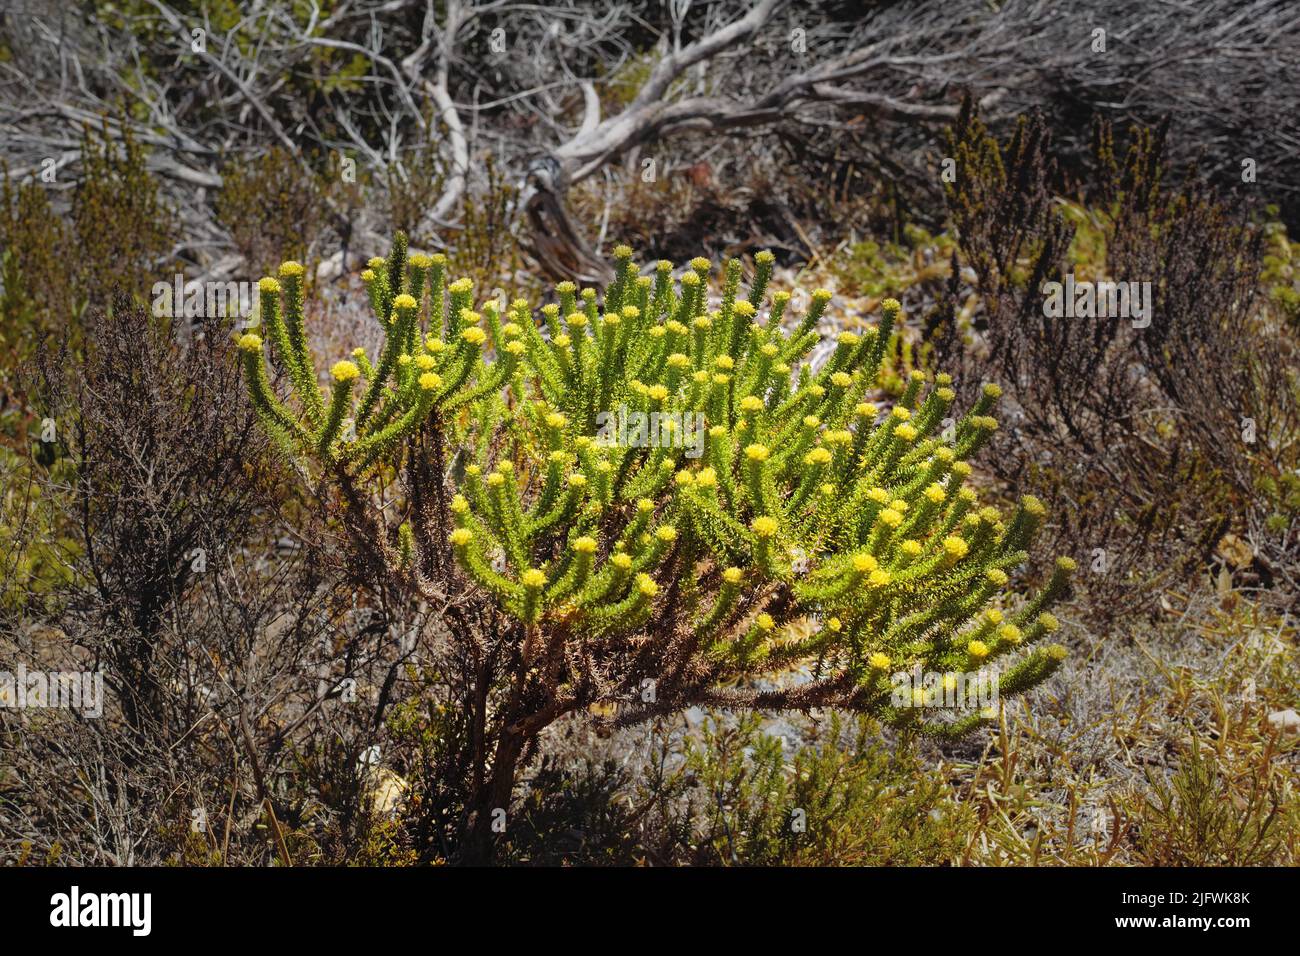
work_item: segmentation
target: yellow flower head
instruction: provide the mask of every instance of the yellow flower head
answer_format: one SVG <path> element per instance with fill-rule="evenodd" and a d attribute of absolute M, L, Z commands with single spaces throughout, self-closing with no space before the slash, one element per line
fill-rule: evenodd
<path fill-rule="evenodd" d="M 626 570 L 630 568 L 632 563 L 631 557 L 625 552 L 615 552 L 611 557 L 610 561 L 618 570 Z"/>
<path fill-rule="evenodd" d="M 419 376 L 418 383 L 421 389 L 427 391 L 431 391 L 440 387 L 442 383 L 440 376 L 433 372 L 425 372 Z"/>
<path fill-rule="evenodd" d="M 924 494 L 929 501 L 935 504 L 941 504 L 947 495 L 943 486 L 937 483 L 932 483 L 924 490 Z"/>
<path fill-rule="evenodd" d="M 723 580 L 729 584 L 737 584 L 741 581 L 743 574 L 742 570 L 737 567 L 727 567 L 722 573 Z"/>
<path fill-rule="evenodd" d="M 638 592 L 647 597 L 652 597 L 657 594 L 659 587 L 657 583 L 647 574 L 643 572 L 637 575 L 636 583 Z"/>
<path fill-rule="evenodd" d="M 301 277 L 304 273 L 304 268 L 302 264 L 291 260 L 282 263 L 279 268 L 279 275 L 282 277 Z"/>
<path fill-rule="evenodd" d="M 656 384 L 648 387 L 646 391 L 647 396 L 655 401 L 662 402 L 668 398 L 668 390 L 663 384 Z"/>
<path fill-rule="evenodd" d="M 852 377 L 843 371 L 834 373 L 831 377 L 832 384 L 839 388 L 847 388 L 852 382 Z"/>
<path fill-rule="evenodd" d="M 585 475 L 580 472 L 575 472 L 570 475 L 567 480 L 569 486 L 576 489 L 582 489 L 587 485 L 588 481 Z"/>
<path fill-rule="evenodd" d="M 811 465 L 824 465 L 830 462 L 833 456 L 830 451 L 823 447 L 818 446 L 809 451 L 804 459 L 805 463 Z"/>
<path fill-rule="evenodd" d="M 742 412 L 753 414 L 762 411 L 764 407 L 764 403 L 762 399 L 754 395 L 750 395 L 743 398 L 740 403 L 740 408 Z"/>
<path fill-rule="evenodd" d="M 909 420 L 911 416 L 910 410 L 903 406 L 896 405 L 892 408 L 891 413 L 892 416 L 900 421 L 905 422 Z"/>
<path fill-rule="evenodd" d="M 880 504 L 887 504 L 890 500 L 891 496 L 887 490 L 878 486 L 871 488 L 868 492 L 868 497 L 874 502 Z"/>
<path fill-rule="evenodd" d="M 675 352 L 668 356 L 667 363 L 670 367 L 681 369 L 689 367 L 690 363 L 689 357 L 683 353 Z"/>
<path fill-rule="evenodd" d="M 715 365 L 720 369 L 727 371 L 733 371 L 735 364 L 734 359 L 729 355 L 720 355 L 715 360 Z"/>
<path fill-rule="evenodd" d="M 878 562 L 876 558 L 869 554 L 855 554 L 851 559 L 854 570 L 859 573 L 865 574 L 878 569 Z"/>
<path fill-rule="evenodd" d="M 903 515 L 892 508 L 884 508 L 879 514 L 877 519 L 880 523 L 891 528 L 896 528 L 903 521 Z"/>
<path fill-rule="evenodd" d="M 868 659 L 868 662 L 872 668 L 878 671 L 885 671 L 890 667 L 891 661 L 889 656 L 881 652 L 873 652 Z"/>
<path fill-rule="evenodd" d="M 690 471 L 686 469 L 682 469 L 674 476 L 674 480 L 677 485 L 684 488 L 689 487 L 695 482 L 695 475 Z"/>
<path fill-rule="evenodd" d="M 874 588 L 881 588 L 890 584 L 892 580 L 892 575 L 887 571 L 883 569 L 877 569 L 870 574 L 867 580 L 869 585 Z"/>
<path fill-rule="evenodd" d="M 462 330 L 461 334 L 461 338 L 469 344 L 477 346 L 482 345 L 486 340 L 487 336 L 483 329 L 476 326 L 471 326 Z"/>
<path fill-rule="evenodd" d="M 910 558 L 916 558 L 921 554 L 923 549 L 921 543 L 914 539 L 907 539 L 901 543 L 900 548 L 901 552 L 906 556 Z"/>
<path fill-rule="evenodd" d="M 777 522 L 771 516 L 760 516 L 752 522 L 751 528 L 756 535 L 761 538 L 769 538 L 776 534 L 778 527 Z"/>
<path fill-rule="evenodd" d="M 1059 644 L 1052 644 L 1045 649 L 1049 658 L 1056 661 L 1063 661 L 1068 654 L 1066 648 Z"/>
<path fill-rule="evenodd" d="M 335 381 L 342 382 L 347 382 L 356 379 L 360 374 L 358 367 L 353 362 L 344 360 L 336 363 L 331 367 L 331 374 Z"/>
<path fill-rule="evenodd" d="M 404 293 L 394 298 L 392 304 L 395 309 L 407 311 L 414 310 L 417 306 L 416 300 L 410 295 Z"/>
<path fill-rule="evenodd" d="M 944 539 L 943 546 L 946 555 L 951 559 L 955 560 L 963 557 L 969 552 L 969 545 L 963 538 L 956 536 L 949 536 Z"/>
<path fill-rule="evenodd" d="M 767 460 L 770 454 L 770 450 L 764 445 L 756 443 L 748 445 L 745 449 L 745 455 L 749 460 L 757 462 L 762 462 Z"/>
<path fill-rule="evenodd" d="M 717 473 L 715 469 L 711 467 L 707 467 L 700 470 L 696 477 L 696 483 L 699 487 L 706 488 L 716 487 L 718 483 Z"/>
<path fill-rule="evenodd" d="M 1019 644 L 1023 636 L 1020 628 L 1013 624 L 1007 623 L 998 629 L 998 637 L 1014 645 Z"/>
<path fill-rule="evenodd" d="M 982 660 L 988 656 L 989 652 L 989 646 L 982 641 L 978 640 L 971 640 L 967 646 L 967 650 L 970 657 L 974 660 Z"/>
<path fill-rule="evenodd" d="M 520 579 L 522 584 L 527 588 L 536 590 L 544 586 L 546 582 L 546 576 L 540 569 L 528 569 L 523 572 Z"/>
<path fill-rule="evenodd" d="M 998 568 L 992 568 L 985 572 L 986 579 L 992 584 L 998 587 L 1005 586 L 1008 581 L 1008 576 L 1004 571 Z"/>
<path fill-rule="evenodd" d="M 894 434 L 902 440 L 909 443 L 915 440 L 919 434 L 917 429 L 909 423 L 903 423 L 896 427 Z"/>
<path fill-rule="evenodd" d="M 756 624 L 759 629 L 765 631 L 771 631 L 775 626 L 775 622 L 771 615 L 767 613 L 760 613 L 756 619 Z"/>
<path fill-rule="evenodd" d="M 662 525 L 656 529 L 655 535 L 658 540 L 665 543 L 672 543 L 677 539 L 678 535 L 676 528 L 670 525 Z"/>
<path fill-rule="evenodd" d="M 837 338 L 839 344 L 848 346 L 852 346 L 858 344 L 861 338 L 858 334 L 847 330 L 840 333 Z"/>
<path fill-rule="evenodd" d="M 262 347 L 262 341 L 261 337 L 253 333 L 245 333 L 238 339 L 237 344 L 238 349 L 242 351 L 251 353 L 260 351 Z"/>
<path fill-rule="evenodd" d="M 855 407 L 855 414 L 859 417 L 873 419 L 878 415 L 878 407 L 872 403 L 862 402 Z"/>
<path fill-rule="evenodd" d="M 280 286 L 278 282 L 275 278 L 267 276 L 260 279 L 258 283 L 260 292 L 270 294 L 278 293 L 280 290 Z"/>
<path fill-rule="evenodd" d="M 474 535 L 469 529 L 463 528 L 459 528 L 452 531 L 449 537 L 452 544 L 458 548 L 462 548 L 468 545 L 473 539 Z"/>
<path fill-rule="evenodd" d="M 423 353 L 415 357 L 415 364 L 422 370 L 426 371 L 430 370 L 435 366 L 436 362 L 433 356 Z"/>

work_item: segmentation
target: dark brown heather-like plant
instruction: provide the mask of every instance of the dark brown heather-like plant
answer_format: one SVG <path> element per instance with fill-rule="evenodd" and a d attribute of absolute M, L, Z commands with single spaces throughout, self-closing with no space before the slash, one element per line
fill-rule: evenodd
<path fill-rule="evenodd" d="M 1296 344 L 1259 309 L 1254 291 L 1260 260 L 1259 236 L 1244 217 L 1198 186 L 1166 187 L 1163 130 L 1138 130 L 1123 160 L 1116 157 L 1111 128 L 1099 122 L 1094 132 L 1097 174 L 1086 207 L 1070 207 L 1054 197 L 1061 190 L 1041 117 L 1025 117 L 1006 146 L 999 146 L 967 104 L 949 135 L 958 175 L 946 188 L 964 265 L 971 266 L 984 308 L 970 328 L 959 329 L 954 317 L 961 285 L 955 268 L 946 302 L 931 320 L 936 361 L 970 376 L 989 373 L 1010 386 L 1017 404 L 982 458 L 999 477 L 1059 504 L 1054 528 L 1039 541 L 1074 550 L 1091 564 L 1088 584 L 1100 616 L 1152 602 L 1158 580 L 1174 580 L 1205 563 L 1226 531 L 1263 531 L 1256 485 L 1261 475 L 1276 474 L 1297 422 L 1296 383 L 1286 369 Z M 1094 318 L 1055 314 L 1044 308 L 1045 285 L 1073 271 L 1079 281 L 1150 282 L 1152 315 L 1145 326 L 1123 317 Z"/>
<path fill-rule="evenodd" d="M 890 674 L 916 666 L 927 672 L 992 672 L 1001 695 L 1021 694 L 1053 673 L 1065 650 L 1037 643 L 1058 627 L 1046 607 L 1065 589 L 1072 562 L 1063 560 L 1041 593 L 1023 599 L 1009 588 L 1046 510 L 1029 497 L 1010 516 L 980 504 L 965 462 L 998 427 L 990 413 L 1000 390 L 988 385 L 950 434 L 940 427 L 955 397 L 948 377 L 915 375 L 889 410 L 866 401 L 901 307 L 888 299 L 878 328 L 841 334 L 830 360 L 817 371 L 804 362 L 831 294 L 819 290 L 786 332 L 787 292 L 767 293 L 773 258 L 761 253 L 748 294 L 742 294 L 740 261 L 727 262 L 716 308 L 706 295 L 711 264 L 698 258 L 676 279 L 668 261 L 641 277 L 626 246 L 615 250 L 614 280 L 603 297 L 565 282 L 537 314 L 526 301 L 476 303 L 468 280 L 448 281 L 443 258 L 409 255 L 400 233 L 388 259 L 373 259 L 362 277 L 387 340 L 376 357 L 359 350 L 331 366 L 332 385 L 323 395 L 304 333 L 303 266 L 290 261 L 261 283 L 262 329 L 238 339 L 253 406 L 282 448 L 338 486 L 346 503 L 344 521 L 364 562 L 438 608 L 470 671 L 464 699 L 472 752 L 466 860 L 490 855 L 493 827 L 509 811 L 517 771 L 534 753 L 540 732 L 566 713 L 612 704 L 622 725 L 694 704 L 799 709 L 834 705 L 877 715 L 893 725 L 946 734 L 962 734 L 991 715 L 976 709 L 949 723 L 926 718 L 913 696 L 891 694 Z M 281 395 L 267 379 L 266 342 L 286 368 L 291 394 Z M 802 677 L 765 686 L 753 682 L 797 669 Z"/>

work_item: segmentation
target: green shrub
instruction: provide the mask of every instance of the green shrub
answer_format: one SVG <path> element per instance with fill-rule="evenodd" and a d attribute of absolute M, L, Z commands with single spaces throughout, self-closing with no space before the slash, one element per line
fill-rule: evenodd
<path fill-rule="evenodd" d="M 841 718 L 834 716 L 788 756 L 781 738 L 763 732 L 752 714 L 733 727 L 707 723 L 701 738 L 690 742 L 687 764 L 701 793 L 702 824 L 693 862 L 701 864 L 903 866 L 942 865 L 960 858 L 967 833 L 976 825 L 974 808 L 959 802 L 950 784 L 937 772 L 924 766 L 909 749 L 893 753 L 880 743 L 871 721 L 860 718 L 847 736 Z"/>
<path fill-rule="evenodd" d="M 756 278 L 742 297 L 740 261 L 727 263 L 718 308 L 708 308 L 709 261 L 696 258 L 677 282 L 667 261 L 640 277 L 627 247 L 615 251 L 615 279 L 603 297 L 563 282 L 536 321 L 528 302 L 474 304 L 472 282 L 447 282 L 445 259 L 408 255 L 400 233 L 388 260 L 373 260 L 363 277 L 386 343 L 374 360 L 361 350 L 332 366 L 332 390 L 323 396 L 304 332 L 303 268 L 292 261 L 261 283 L 263 331 L 285 369 L 293 394 L 282 398 L 271 386 L 260 333 L 239 339 L 253 405 L 282 448 L 336 481 L 347 504 L 343 518 L 371 564 L 430 599 L 459 601 L 478 615 L 448 617 L 453 636 L 492 658 L 494 670 L 476 680 L 497 736 L 491 777 L 474 812 L 508 805 L 515 768 L 541 730 L 560 716 L 599 703 L 620 703 L 618 722 L 629 723 L 692 703 L 780 708 L 837 705 L 878 715 L 891 724 L 946 734 L 963 733 L 989 716 L 976 710 L 950 722 L 923 719 L 923 709 L 892 699 L 890 673 L 915 666 L 929 672 L 974 671 L 998 662 L 1000 695 L 1020 694 L 1047 678 L 1064 656 L 1064 648 L 1034 646 L 1058 625 L 1045 608 L 1064 590 L 1073 563 L 1062 559 L 1044 590 L 1026 601 L 1007 589 L 1046 510 L 1027 497 L 1010 517 L 979 503 L 965 461 L 993 432 L 997 386 L 987 385 L 966 416 L 945 430 L 954 396 L 948 377 L 913 374 L 888 412 L 866 401 L 901 307 L 887 299 L 879 328 L 839 334 L 836 350 L 819 370 L 806 363 L 831 294 L 818 289 L 807 312 L 783 326 L 789 293 L 767 294 L 773 258 L 760 253 Z M 807 680 L 759 691 L 746 682 L 803 666 Z M 456 471 L 460 493 L 445 502 L 442 477 Z M 389 489 L 369 501 L 362 489 Z"/>

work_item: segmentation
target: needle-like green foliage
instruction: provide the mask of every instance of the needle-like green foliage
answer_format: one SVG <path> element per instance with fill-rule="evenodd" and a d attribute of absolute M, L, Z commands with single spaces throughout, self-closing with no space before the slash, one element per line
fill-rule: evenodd
<path fill-rule="evenodd" d="M 535 311 L 525 300 L 475 311 L 469 282 L 447 282 L 441 258 L 409 257 L 401 237 L 390 256 L 362 274 L 387 343 L 373 362 L 361 354 L 333 365 L 331 391 L 322 395 L 303 334 L 301 268 L 290 262 L 262 285 L 262 321 L 296 395 L 292 406 L 271 394 L 258 335 L 241 338 L 252 400 L 268 427 L 304 454 L 355 471 L 400 458 L 407 439 L 429 420 L 456 427 L 471 452 L 440 532 L 462 574 L 519 629 L 519 668 L 561 712 L 605 700 L 629 700 L 648 678 L 659 685 L 654 704 L 725 700 L 774 707 L 840 705 L 947 734 L 968 730 L 989 714 L 927 724 L 920 710 L 891 700 L 891 674 L 919 667 L 928 672 L 995 670 L 1001 696 L 1022 693 L 1050 675 L 1064 657 L 1063 647 L 1041 643 L 1058 625 L 1047 608 L 1065 589 L 1073 562 L 1062 558 L 1043 590 L 1028 598 L 1010 588 L 1046 510 L 1027 497 L 1009 515 L 979 501 L 967 460 L 996 428 L 994 384 L 959 418 L 949 377 L 914 373 L 892 408 L 869 401 L 901 305 L 886 299 L 876 327 L 839 333 L 835 349 L 819 368 L 807 363 L 832 295 L 818 289 L 803 315 L 791 315 L 789 293 L 767 293 L 774 259 L 762 252 L 746 295 L 737 259 L 724 266 L 719 300 L 709 299 L 710 262 L 697 258 L 677 277 L 667 261 L 642 276 L 626 246 L 615 250 L 615 279 L 603 296 L 562 282 L 554 302 Z M 402 527 L 402 567 L 430 567 L 410 552 L 441 547 L 427 528 Z M 749 679 L 802 671 L 779 690 L 744 692 Z M 602 427 L 612 412 L 650 426 L 612 437 Z"/>

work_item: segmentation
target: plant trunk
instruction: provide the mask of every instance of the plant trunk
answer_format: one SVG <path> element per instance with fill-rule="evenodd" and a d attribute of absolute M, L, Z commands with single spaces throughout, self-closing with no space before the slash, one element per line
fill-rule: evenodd
<path fill-rule="evenodd" d="M 473 798 L 470 826 L 461 855 L 461 862 L 468 865 L 483 866 L 491 865 L 495 860 L 503 826 L 509 826 L 508 818 L 514 787 L 516 770 L 527 741 L 525 736 L 504 730 L 497 746 L 490 775 Z"/>

